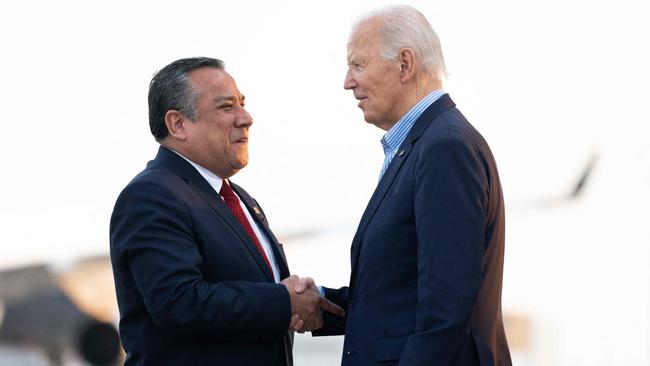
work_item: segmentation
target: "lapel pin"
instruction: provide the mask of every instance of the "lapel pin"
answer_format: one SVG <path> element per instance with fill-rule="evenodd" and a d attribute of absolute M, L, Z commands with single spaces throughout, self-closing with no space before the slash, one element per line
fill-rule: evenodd
<path fill-rule="evenodd" d="M 253 207 L 254 212 L 258 215 L 261 215 L 261 212 L 258 207 Z"/>

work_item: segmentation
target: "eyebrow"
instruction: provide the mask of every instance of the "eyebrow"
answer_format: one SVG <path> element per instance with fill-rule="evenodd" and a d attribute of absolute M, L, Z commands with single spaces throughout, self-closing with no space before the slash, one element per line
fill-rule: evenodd
<path fill-rule="evenodd" d="M 234 96 L 219 96 L 215 98 L 214 98 L 213 102 L 216 104 L 218 104 L 224 101 L 236 102 L 238 98 Z M 242 103 L 245 101 L 245 96 L 243 95 L 241 95 L 239 99 Z"/>
<path fill-rule="evenodd" d="M 347 64 L 349 65 L 357 63 L 361 63 L 362 62 L 356 54 L 352 53 L 353 54 L 348 55 L 347 60 Z"/>

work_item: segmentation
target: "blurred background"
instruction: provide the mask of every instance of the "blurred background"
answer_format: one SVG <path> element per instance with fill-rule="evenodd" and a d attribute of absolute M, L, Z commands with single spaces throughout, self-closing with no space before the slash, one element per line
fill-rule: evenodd
<path fill-rule="evenodd" d="M 384 156 L 379 141 L 383 132 L 365 122 L 351 93 L 342 89 L 346 65 L 346 43 L 350 26 L 358 15 L 390 1 L 169 1 L 28 1 L 0 3 L 0 99 L 6 128 L 0 151 L 3 174 L 0 183 L 0 365 L 109 365 L 121 361 L 115 330 L 118 317 L 108 255 L 108 223 L 116 196 L 156 153 L 157 144 L 148 132 L 146 91 L 152 74 L 175 59 L 192 56 L 209 56 L 223 59 L 247 99 L 247 107 L 255 120 L 250 136 L 250 165 L 232 179 L 256 196 L 284 244 L 293 274 L 313 276 L 318 284 L 334 287 L 346 285 L 349 277 L 349 245 L 366 204 L 375 187 Z M 565 365 L 650 365 L 650 115 L 648 111 L 650 50 L 647 2 L 629 0 L 461 1 L 408 1 L 426 15 L 439 35 L 450 74 L 445 87 L 458 106 L 489 142 L 499 165 L 507 209 L 507 229 L 503 295 L 503 310 L 514 364 L 526 366 Z M 316 338 L 301 334 L 294 345 L 296 365 L 334 365 L 340 361 L 342 337 Z"/>

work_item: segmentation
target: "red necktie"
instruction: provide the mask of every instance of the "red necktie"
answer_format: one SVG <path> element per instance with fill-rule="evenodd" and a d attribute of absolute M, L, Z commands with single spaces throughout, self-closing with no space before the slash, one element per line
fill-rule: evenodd
<path fill-rule="evenodd" d="M 242 226 L 255 245 L 273 275 L 273 271 L 269 261 L 251 225 L 245 215 L 241 207 L 239 199 L 227 182 L 223 179 L 221 188 L 219 193 L 223 198 L 226 204 Z"/>

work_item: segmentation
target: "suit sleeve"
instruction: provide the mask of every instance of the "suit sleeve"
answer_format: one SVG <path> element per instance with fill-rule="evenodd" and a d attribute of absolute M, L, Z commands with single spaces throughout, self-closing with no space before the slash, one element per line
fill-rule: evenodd
<path fill-rule="evenodd" d="M 481 281 L 481 264 L 483 253 L 486 194 L 486 176 L 477 152 L 460 139 L 448 138 L 432 144 L 422 151 L 416 167 L 414 212 L 418 243 L 417 303 L 415 332 L 407 341 L 399 365 L 433 365 L 443 364 L 453 357 L 469 327 L 470 318 Z"/>
<path fill-rule="evenodd" d="M 345 334 L 346 316 L 342 317 L 326 312 L 323 312 L 323 327 L 317 330 L 312 332 L 312 336 L 324 336 L 341 335 Z M 343 287 L 339 289 L 334 289 L 323 287 L 324 293 L 324 297 L 331 301 L 345 310 L 347 310 L 348 300 L 348 295 L 349 291 L 348 287 Z"/>
<path fill-rule="evenodd" d="M 283 285 L 237 281 L 227 281 L 212 283 L 204 281 L 201 270 L 204 265 L 200 250 L 194 239 L 192 221 L 187 206 L 168 189 L 157 183 L 140 182 L 129 185 L 118 198 L 111 221 L 111 254 L 124 271 L 131 275 L 147 311 L 155 325 L 163 329 L 181 334 L 198 335 L 211 338 L 236 341 L 249 341 L 276 338 L 286 334 L 290 320 L 290 297 Z"/>

